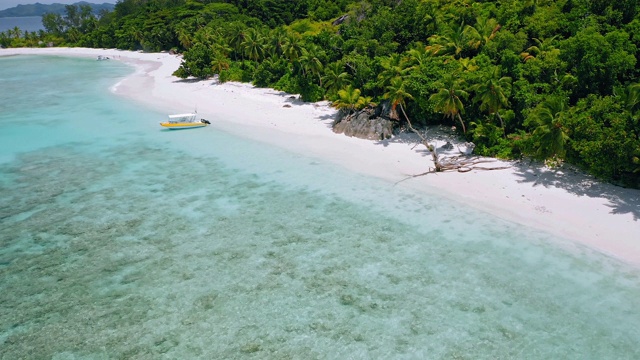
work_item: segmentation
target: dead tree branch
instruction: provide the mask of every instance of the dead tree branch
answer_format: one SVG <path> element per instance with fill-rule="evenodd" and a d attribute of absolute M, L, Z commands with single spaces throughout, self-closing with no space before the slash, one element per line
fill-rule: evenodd
<path fill-rule="evenodd" d="M 440 158 L 434 145 L 429 143 L 427 137 L 413 127 L 402 106 L 400 107 L 407 121 L 408 128 L 420 138 L 422 144 L 428 149 L 431 154 L 434 165 L 434 168 L 429 168 L 429 171 L 419 174 L 412 175 L 398 182 L 398 183 L 408 179 L 426 175 L 428 174 L 448 171 L 467 172 L 474 170 L 499 170 L 509 168 L 509 166 L 502 166 L 492 167 L 478 166 L 481 164 L 495 162 L 495 159 L 482 158 L 477 156 L 473 157 L 467 156 L 458 148 L 461 154 L 461 155 Z"/>

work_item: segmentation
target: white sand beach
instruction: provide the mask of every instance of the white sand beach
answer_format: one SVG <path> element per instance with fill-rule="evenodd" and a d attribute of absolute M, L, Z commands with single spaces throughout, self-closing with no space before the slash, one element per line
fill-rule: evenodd
<path fill-rule="evenodd" d="M 182 80 L 171 75 L 180 65 L 180 56 L 163 53 L 144 53 L 103 49 L 64 48 L 28 49 L 0 49 L 0 56 L 27 54 L 94 57 L 101 55 L 133 65 L 137 71 L 113 87 L 114 92 L 166 113 L 190 112 L 196 107 L 201 117 L 211 120 L 213 126 L 230 133 L 278 146 L 301 154 L 326 160 L 354 171 L 389 181 L 390 186 L 412 174 L 424 173 L 433 164 L 422 146 L 417 146 L 406 137 L 399 137 L 384 141 L 363 140 L 332 133 L 331 126 L 336 112 L 325 102 L 313 104 L 303 103 L 290 95 L 270 89 L 258 89 L 248 84 L 230 83 L 220 84 L 213 80 Z M 564 246 L 572 247 L 578 251 L 585 246 L 637 267 L 640 266 L 640 190 L 626 189 L 598 182 L 568 167 L 549 169 L 526 162 L 514 162 L 507 170 L 439 173 L 409 179 L 396 185 L 430 193 L 437 193 L 503 219 L 531 227 L 569 240 Z M 445 141 L 438 141 L 437 146 L 443 145 Z"/>

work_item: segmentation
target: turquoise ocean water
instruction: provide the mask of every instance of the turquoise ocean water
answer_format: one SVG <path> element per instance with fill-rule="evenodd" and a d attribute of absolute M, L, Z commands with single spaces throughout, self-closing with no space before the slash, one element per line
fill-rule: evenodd
<path fill-rule="evenodd" d="M 133 70 L 118 62 L 48 57 L 0 57 L 0 358 L 5 359 L 615 359 L 640 359 L 640 277 L 637 271 L 585 249 L 558 245 L 564 242 L 537 231 L 503 221 L 437 196 L 418 194 L 308 158 L 232 136 L 215 127 L 171 132 L 161 130 L 158 124 L 166 116 L 111 94 L 107 89 Z"/>

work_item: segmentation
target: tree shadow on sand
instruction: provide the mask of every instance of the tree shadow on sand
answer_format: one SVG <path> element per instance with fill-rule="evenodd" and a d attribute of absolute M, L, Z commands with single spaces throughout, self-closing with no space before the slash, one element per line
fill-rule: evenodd
<path fill-rule="evenodd" d="M 450 126 L 437 125 L 435 126 L 430 126 L 424 131 L 423 136 L 429 143 L 435 147 L 439 156 L 446 157 L 456 157 L 465 154 L 465 150 L 467 150 L 467 146 L 464 139 L 459 136 Z M 431 152 L 423 146 L 422 141 L 419 136 L 405 129 L 400 129 L 391 139 L 377 140 L 376 143 L 385 147 L 396 143 L 410 145 L 413 151 L 423 157 L 431 157 Z M 433 165 L 430 162 L 426 162 L 424 166 Z"/>
<path fill-rule="evenodd" d="M 603 198 L 610 202 L 605 205 L 611 208 L 610 214 L 632 214 L 634 221 L 640 221 L 640 190 L 630 189 L 620 187 L 610 184 L 600 182 L 593 177 L 585 174 L 567 164 L 555 169 L 550 169 L 535 163 L 521 162 L 512 165 L 515 173 L 519 178 L 518 183 L 529 183 L 533 186 L 556 187 L 578 196 L 585 196 L 593 198 Z"/>
<path fill-rule="evenodd" d="M 173 83 L 195 83 L 207 81 L 207 79 L 193 78 L 188 78 L 184 79 L 178 79 L 173 81 Z"/>

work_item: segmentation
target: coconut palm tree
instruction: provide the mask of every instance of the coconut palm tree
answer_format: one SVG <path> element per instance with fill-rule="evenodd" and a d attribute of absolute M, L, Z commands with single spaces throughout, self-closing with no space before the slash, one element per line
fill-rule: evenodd
<path fill-rule="evenodd" d="M 298 60 L 302 67 L 304 74 L 308 73 L 312 75 L 317 77 L 319 81 L 319 84 L 322 88 L 322 78 L 321 76 L 323 68 L 323 64 L 319 58 L 322 57 L 321 51 L 319 47 L 315 44 L 311 44 L 306 48 L 302 48 L 302 53 Z"/>
<path fill-rule="evenodd" d="M 461 57 L 462 53 L 468 45 L 468 34 L 465 33 L 465 25 L 463 21 L 458 27 L 450 27 L 446 29 L 442 35 L 433 35 L 428 38 L 430 45 L 425 48 L 433 55 L 451 55 L 457 58 Z"/>
<path fill-rule="evenodd" d="M 80 31 L 75 27 L 72 27 L 67 31 L 66 36 L 69 41 L 73 43 L 76 43 L 80 39 L 81 35 Z"/>
<path fill-rule="evenodd" d="M 568 139 L 567 129 L 562 126 L 561 117 L 562 113 L 568 109 L 567 100 L 566 98 L 555 96 L 557 97 L 551 97 L 539 104 L 529 115 L 525 122 L 525 126 L 529 126 L 533 128 L 532 135 L 534 143 L 534 156 L 540 159 L 547 159 L 553 157 L 563 158 L 566 152 L 565 145 Z"/>
<path fill-rule="evenodd" d="M 620 97 L 626 110 L 633 115 L 640 110 L 640 83 L 631 84 L 624 88 L 616 90 L 615 93 L 616 96 Z"/>
<path fill-rule="evenodd" d="M 464 35 L 469 47 L 474 49 L 478 49 L 486 44 L 493 39 L 501 27 L 496 19 L 492 18 L 477 17 L 476 22 L 474 26 L 468 25 L 464 27 Z"/>
<path fill-rule="evenodd" d="M 223 70 L 227 70 L 230 66 L 230 62 L 228 58 L 223 54 L 219 52 L 215 51 L 214 50 L 214 54 L 211 60 L 211 68 L 214 74 L 220 74 Z"/>
<path fill-rule="evenodd" d="M 544 39 L 533 38 L 535 45 L 530 46 L 523 52 L 520 55 L 524 62 L 534 59 L 539 59 L 543 60 L 550 55 L 556 55 L 556 56 L 560 54 L 560 50 L 555 47 L 554 44 L 557 35 L 550 38 Z"/>
<path fill-rule="evenodd" d="M 244 57 L 244 52 L 243 43 L 245 39 L 246 29 L 243 24 L 235 23 L 230 26 L 230 30 L 227 38 L 229 39 L 228 43 L 233 50 L 234 55 L 234 59 L 237 60 L 239 54 L 241 59 L 245 58 Z"/>
<path fill-rule="evenodd" d="M 466 133 L 466 127 L 462 119 L 461 114 L 464 113 L 464 106 L 462 102 L 469 94 L 461 88 L 464 84 L 464 80 L 456 77 L 454 74 L 447 74 L 443 82 L 438 84 L 439 88 L 438 92 L 430 96 L 430 101 L 434 102 L 434 110 L 443 114 L 453 120 L 457 118 L 461 125 L 464 133 Z"/>
<path fill-rule="evenodd" d="M 210 28 L 202 28 L 193 33 L 187 29 L 183 31 L 177 32 L 179 41 L 181 42 L 184 40 L 189 43 L 190 47 L 197 43 L 208 45 L 212 45 L 212 32 Z"/>
<path fill-rule="evenodd" d="M 478 66 L 475 58 L 472 59 L 468 58 L 461 58 L 457 60 L 460 70 L 461 70 L 466 73 L 467 72 L 473 72 L 479 69 L 480 67 Z"/>
<path fill-rule="evenodd" d="M 178 40 L 185 50 L 188 50 L 192 45 L 193 40 L 192 33 L 186 26 L 183 22 L 176 27 L 175 32 L 178 39 Z"/>
<path fill-rule="evenodd" d="M 264 51 L 263 40 L 257 30 L 250 28 L 245 32 L 243 40 L 241 44 L 243 52 L 249 59 L 254 61 L 258 61 L 262 58 Z"/>
<path fill-rule="evenodd" d="M 17 26 L 15 26 L 12 31 L 13 36 L 12 37 L 16 39 L 19 39 L 22 35 L 22 30 Z"/>
<path fill-rule="evenodd" d="M 288 33 L 286 39 L 282 45 L 282 49 L 284 56 L 292 62 L 292 63 L 298 60 L 298 59 L 302 54 L 302 49 L 301 40 L 300 36 L 296 33 Z"/>
<path fill-rule="evenodd" d="M 283 55 L 283 49 L 284 45 L 287 40 L 287 31 L 283 28 L 279 27 L 271 31 L 268 37 L 267 51 L 270 55 L 272 57 Z"/>
<path fill-rule="evenodd" d="M 401 77 L 394 77 L 391 81 L 389 85 L 385 88 L 386 92 L 384 93 L 383 97 L 391 102 L 392 107 L 391 116 L 398 119 L 396 107 L 400 107 L 401 110 L 407 123 L 408 128 L 420 138 L 422 143 L 430 152 L 434 166 L 436 172 L 444 171 L 445 169 L 439 158 L 437 151 L 433 145 L 429 143 L 426 137 L 413 127 L 412 123 L 404 109 L 407 99 L 411 100 L 414 97 L 405 89 L 405 82 Z"/>
<path fill-rule="evenodd" d="M 423 43 L 417 42 L 415 46 L 407 52 L 406 64 L 410 66 L 408 69 L 412 70 L 423 65 L 427 61 L 426 59 L 431 55 L 426 49 Z"/>
<path fill-rule="evenodd" d="M 389 100 L 392 106 L 391 110 L 391 115 L 397 119 L 399 119 L 396 108 L 399 106 L 405 118 L 405 119 L 409 120 L 404 109 L 406 105 L 405 100 L 408 99 L 412 100 L 413 96 L 407 91 L 405 86 L 405 82 L 402 78 L 398 77 L 394 77 L 390 82 L 390 84 L 385 87 L 385 92 L 382 97 Z"/>
<path fill-rule="evenodd" d="M 133 40 L 135 40 L 139 46 L 144 48 L 145 39 L 145 35 L 139 27 L 133 27 L 133 25 L 130 29 Z"/>
<path fill-rule="evenodd" d="M 502 108 L 508 107 L 508 95 L 511 90 L 511 78 L 506 76 L 500 77 L 500 68 L 496 66 L 492 76 L 484 82 L 478 84 L 473 87 L 476 93 L 474 101 L 480 103 L 480 110 L 486 112 L 491 115 L 495 115 L 499 120 L 506 137 L 504 122 L 499 112 Z"/>
<path fill-rule="evenodd" d="M 226 42 L 226 40 L 220 36 L 219 36 L 215 38 L 214 37 L 212 47 L 215 52 L 220 54 L 227 58 L 229 58 L 233 50 L 232 49 Z"/>
<path fill-rule="evenodd" d="M 407 72 L 406 62 L 403 58 L 401 54 L 394 53 L 387 57 L 380 58 L 380 65 L 383 69 L 378 76 L 378 85 L 383 88 L 390 84 L 392 79 L 405 76 Z"/>
<path fill-rule="evenodd" d="M 346 87 L 338 92 L 338 99 L 333 102 L 332 106 L 349 115 L 355 111 L 363 108 L 368 105 L 371 101 L 371 97 L 364 97 L 360 96 L 362 90 L 354 88 L 351 84 Z"/>
<path fill-rule="evenodd" d="M 11 42 L 10 34 L 10 30 L 7 30 L 5 33 L 4 31 L 0 32 L 0 45 L 6 47 L 8 47 Z"/>
<path fill-rule="evenodd" d="M 207 20 L 202 14 L 197 14 L 193 19 L 194 25 L 199 29 L 205 27 L 208 21 Z"/>
<path fill-rule="evenodd" d="M 334 62 L 326 65 L 324 69 L 324 75 L 322 79 L 324 86 L 327 91 L 329 96 L 337 93 L 339 89 L 341 89 L 348 83 L 350 79 L 350 75 L 344 71 L 344 64 L 341 62 Z"/>

